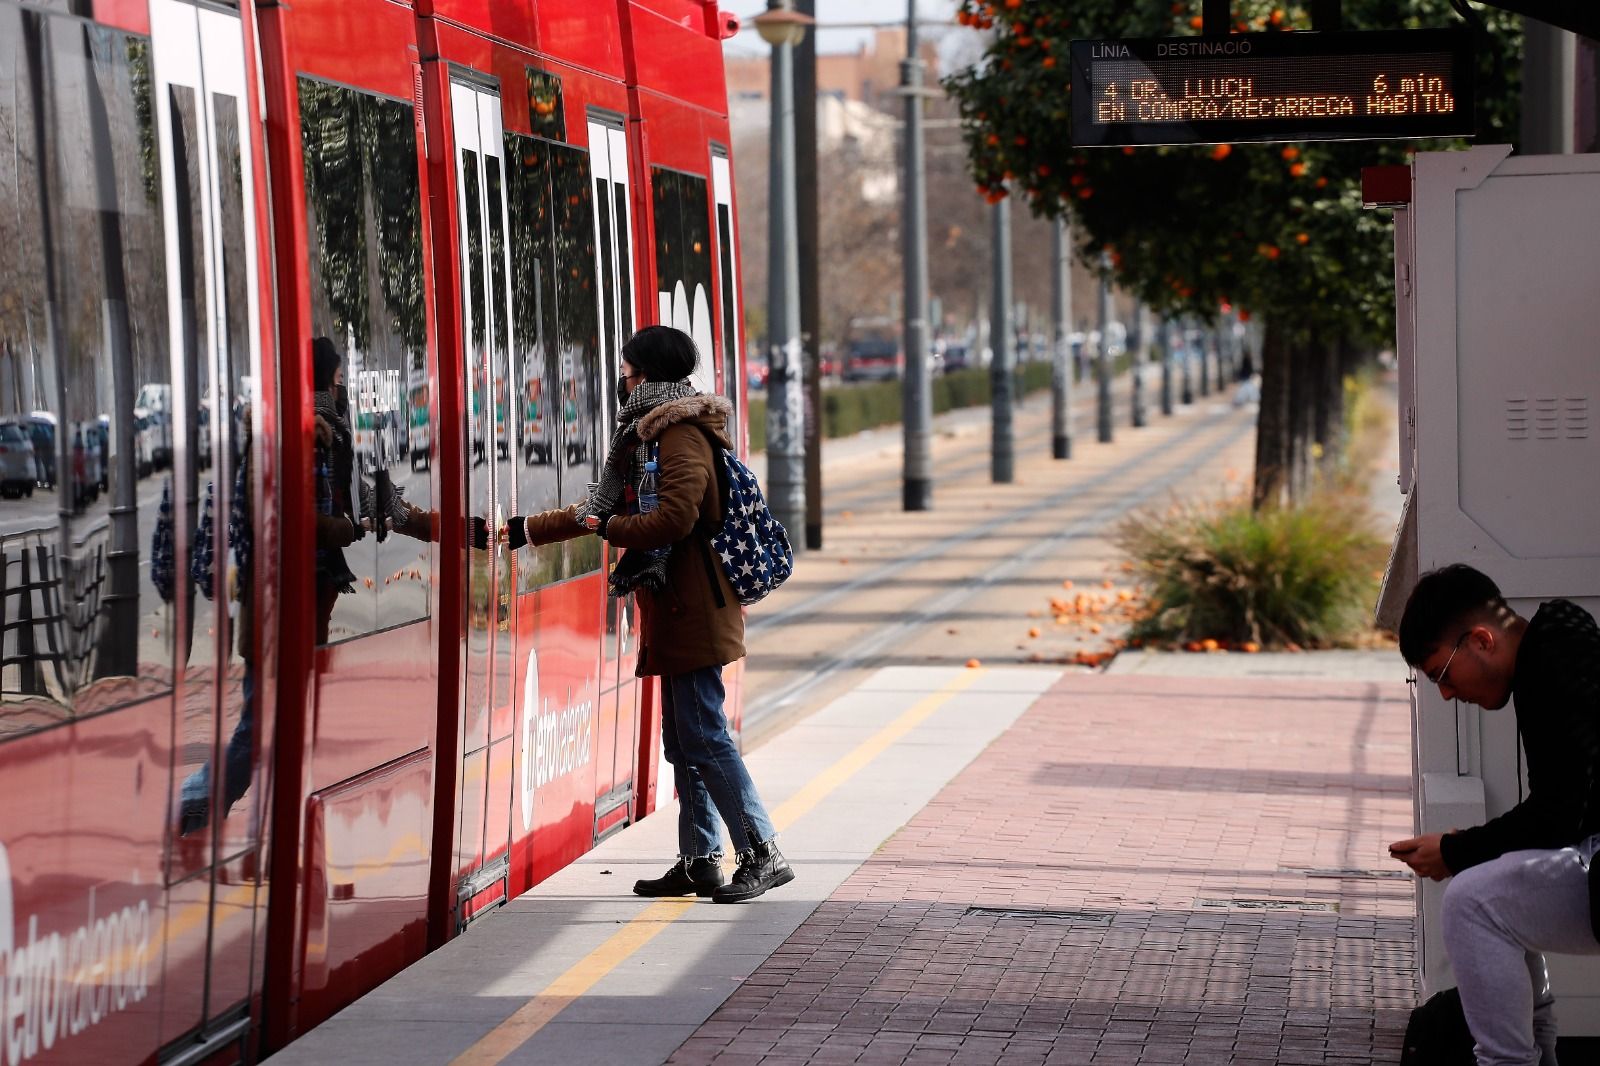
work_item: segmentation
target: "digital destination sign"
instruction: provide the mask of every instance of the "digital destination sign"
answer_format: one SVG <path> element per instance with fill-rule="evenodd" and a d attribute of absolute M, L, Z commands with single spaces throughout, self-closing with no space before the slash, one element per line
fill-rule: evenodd
<path fill-rule="evenodd" d="M 1071 45 L 1072 143 L 1078 146 L 1185 144 L 1252 141 L 1461 137 L 1473 134 L 1473 58 L 1470 34 L 1461 30 L 1440 29 L 1366 32 L 1286 32 L 1203 37 L 1074 41 Z"/>

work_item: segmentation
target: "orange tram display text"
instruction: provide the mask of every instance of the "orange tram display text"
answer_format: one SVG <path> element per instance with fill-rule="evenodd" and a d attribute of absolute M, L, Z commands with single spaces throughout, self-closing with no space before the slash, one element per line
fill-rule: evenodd
<path fill-rule="evenodd" d="M 1271 33 L 1222 37 L 1072 42 L 1073 143 L 1080 146 L 1286 140 L 1447 137 L 1472 135 L 1472 47 L 1469 36 L 1449 29 L 1368 33 Z"/>

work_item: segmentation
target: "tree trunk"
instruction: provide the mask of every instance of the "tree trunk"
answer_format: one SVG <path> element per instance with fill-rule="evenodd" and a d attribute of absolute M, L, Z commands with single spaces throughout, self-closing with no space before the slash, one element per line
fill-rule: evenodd
<path fill-rule="evenodd" d="M 1255 509 L 1280 505 L 1284 498 L 1288 474 L 1290 354 L 1282 327 L 1271 321 L 1266 323 L 1261 352 L 1261 383 L 1252 502 Z"/>
<path fill-rule="evenodd" d="M 1322 451 L 1318 474 L 1324 484 L 1335 482 L 1344 464 L 1345 452 L 1348 445 L 1345 423 L 1345 397 L 1343 384 L 1350 345 L 1346 337 L 1341 337 L 1325 345 L 1323 383 L 1319 393 L 1319 419 L 1317 439 Z"/>

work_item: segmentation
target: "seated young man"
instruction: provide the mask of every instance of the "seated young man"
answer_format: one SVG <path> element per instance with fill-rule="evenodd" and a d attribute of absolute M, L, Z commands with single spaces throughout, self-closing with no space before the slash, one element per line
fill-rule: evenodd
<path fill-rule="evenodd" d="M 1528 765 L 1527 797 L 1510 810 L 1480 826 L 1424 835 L 1392 843 L 1389 851 L 1419 875 L 1436 880 L 1454 876 L 1444 893 L 1441 926 L 1480 1066 L 1552 1066 L 1555 1062 L 1555 1020 L 1543 953 L 1600 954 L 1600 865 L 1592 861 L 1600 845 L 1600 627 L 1588 612 L 1563 598 L 1546 601 L 1529 620 L 1513 612 L 1490 577 L 1459 563 L 1422 575 L 1408 600 L 1400 627 L 1400 650 L 1406 661 L 1448 700 L 1461 700 L 1496 711 L 1515 698 L 1516 722 Z"/>

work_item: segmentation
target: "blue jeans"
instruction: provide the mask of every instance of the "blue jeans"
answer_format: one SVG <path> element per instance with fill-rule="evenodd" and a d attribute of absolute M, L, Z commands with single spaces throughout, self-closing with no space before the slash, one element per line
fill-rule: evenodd
<path fill-rule="evenodd" d="M 747 850 L 755 844 L 771 840 L 776 833 L 729 731 L 723 709 L 725 698 L 720 665 L 662 678 L 663 740 L 665 757 L 673 766 L 679 803 L 679 852 L 685 859 L 722 854 L 722 822 L 727 824 L 736 852 Z"/>
<path fill-rule="evenodd" d="M 225 747 L 223 813 L 224 818 L 248 788 L 252 779 L 255 737 L 253 727 L 254 682 L 253 670 L 247 667 L 243 681 L 242 707 L 239 719 Z M 187 833 L 204 826 L 209 822 L 212 767 L 209 757 L 202 766 L 185 778 L 180 789 L 181 832 Z"/>

